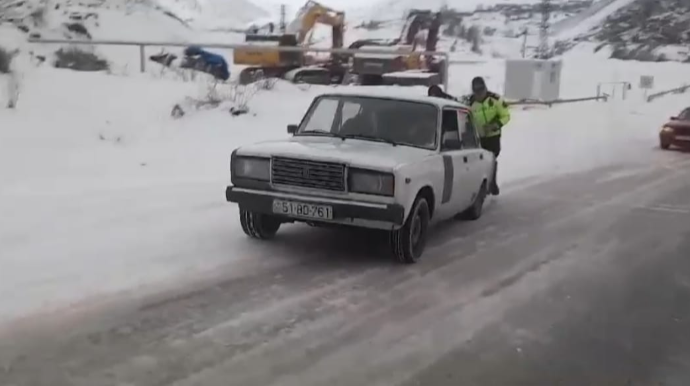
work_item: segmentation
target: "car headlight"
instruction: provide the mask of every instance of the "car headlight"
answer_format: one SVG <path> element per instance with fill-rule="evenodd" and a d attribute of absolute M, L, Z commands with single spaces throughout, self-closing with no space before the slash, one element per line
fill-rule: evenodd
<path fill-rule="evenodd" d="M 349 171 L 349 190 L 352 192 L 379 195 L 394 196 L 394 184 L 395 180 L 393 174 L 360 169 L 351 169 Z"/>
<path fill-rule="evenodd" d="M 670 127 L 665 127 L 667 126 L 663 127 L 661 131 L 665 133 L 673 133 L 673 129 Z"/>
<path fill-rule="evenodd" d="M 270 181 L 270 159 L 266 158 L 236 156 L 232 162 L 232 172 L 235 177 L 252 179 L 264 181 Z"/>

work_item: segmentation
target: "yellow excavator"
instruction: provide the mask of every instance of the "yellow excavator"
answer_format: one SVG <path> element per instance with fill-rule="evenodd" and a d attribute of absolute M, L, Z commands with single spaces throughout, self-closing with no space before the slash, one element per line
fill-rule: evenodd
<path fill-rule="evenodd" d="M 271 77 L 286 78 L 296 83 L 324 84 L 339 83 L 345 75 L 346 70 L 341 58 L 332 54 L 328 60 L 320 62 L 300 51 L 290 52 L 271 49 L 271 47 L 301 47 L 309 43 L 307 38 L 317 24 L 331 25 L 332 31 L 331 48 L 342 48 L 344 40 L 345 20 L 344 12 L 334 10 L 315 1 L 310 0 L 299 11 L 296 18 L 287 27 L 284 34 L 259 36 L 247 34 L 244 41 L 253 43 L 258 48 L 251 48 L 235 49 L 233 55 L 234 64 L 248 66 L 241 71 L 239 77 L 240 84 L 249 84 L 259 79 Z"/>
<path fill-rule="evenodd" d="M 425 10 L 412 9 L 408 13 L 399 38 L 391 41 L 363 40 L 354 42 L 349 48 L 371 48 L 390 50 L 390 54 L 381 54 L 359 53 L 354 55 L 351 72 L 359 77 L 359 83 L 366 85 L 422 85 L 429 86 L 441 83 L 444 76 L 443 71 L 443 62 L 430 57 L 422 57 L 420 51 L 436 51 L 443 14 Z M 422 44 L 418 38 L 419 31 L 426 32 Z"/>

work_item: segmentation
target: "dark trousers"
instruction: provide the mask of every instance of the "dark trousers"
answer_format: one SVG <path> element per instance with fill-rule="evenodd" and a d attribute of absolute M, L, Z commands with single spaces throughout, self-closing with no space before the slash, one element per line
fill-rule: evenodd
<path fill-rule="evenodd" d="M 501 135 L 486 137 L 480 139 L 481 144 L 482 148 L 493 153 L 495 158 L 494 162 L 493 181 L 490 190 L 492 194 L 496 194 L 498 190 L 497 179 L 497 172 L 498 164 L 497 159 L 501 151 Z"/>

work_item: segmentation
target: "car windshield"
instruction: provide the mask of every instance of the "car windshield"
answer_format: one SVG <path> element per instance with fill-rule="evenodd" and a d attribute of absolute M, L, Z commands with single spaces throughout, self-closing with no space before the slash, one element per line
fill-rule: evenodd
<path fill-rule="evenodd" d="M 679 120 L 690 121 L 690 108 L 687 108 L 680 113 L 678 117 Z"/>
<path fill-rule="evenodd" d="M 435 149 L 437 144 L 437 130 L 438 110 L 436 106 L 426 103 L 369 97 L 331 96 L 324 96 L 316 100 L 298 131 L 296 135 L 330 135 L 345 138 L 354 138 L 373 141 L 387 142 L 396 145 L 404 145 L 429 149 Z"/>

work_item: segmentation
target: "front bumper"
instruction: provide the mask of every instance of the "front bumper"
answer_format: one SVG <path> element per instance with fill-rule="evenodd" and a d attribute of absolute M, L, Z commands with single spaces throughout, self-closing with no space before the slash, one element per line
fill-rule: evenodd
<path fill-rule="evenodd" d="M 279 199 L 311 204 L 330 205 L 333 210 L 333 222 L 341 222 L 350 220 L 362 220 L 393 224 L 398 227 L 404 224 L 405 216 L 404 206 L 397 204 L 383 204 L 308 196 L 304 196 L 272 191 L 239 188 L 234 186 L 227 186 L 226 191 L 226 201 L 235 202 L 244 210 L 258 213 L 273 214 L 273 199 Z M 292 219 L 302 221 L 311 221 L 307 218 L 290 217 Z"/>
<path fill-rule="evenodd" d="M 671 145 L 684 148 L 690 148 L 690 136 L 680 135 L 674 132 L 661 132 L 659 137 L 660 143 L 665 144 Z"/>

